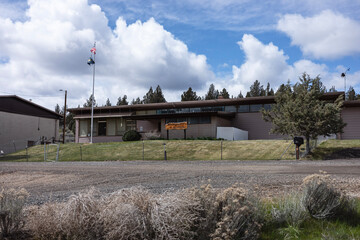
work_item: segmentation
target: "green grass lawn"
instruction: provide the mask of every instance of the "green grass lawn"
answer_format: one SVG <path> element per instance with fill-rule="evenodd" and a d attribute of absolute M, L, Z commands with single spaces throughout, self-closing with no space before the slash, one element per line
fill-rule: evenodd
<path fill-rule="evenodd" d="M 222 158 L 221 155 L 221 141 L 199 140 L 158 140 L 154 141 L 146 141 L 105 143 L 83 144 L 69 143 L 60 145 L 59 158 L 60 161 L 91 161 L 144 160 L 164 160 L 164 143 L 166 144 L 167 160 L 220 160 L 221 158 L 225 160 L 278 160 L 285 150 L 290 145 L 288 151 L 283 155 L 282 159 L 295 159 L 294 148 L 291 140 L 259 140 L 237 141 L 222 141 Z M 333 153 L 342 149 L 356 148 L 360 148 L 360 140 L 328 140 L 319 145 L 310 156 L 305 157 L 308 160 L 318 160 L 325 159 Z M 44 161 L 44 145 L 32 147 L 28 149 L 28 161 Z M 0 159 L 2 161 L 26 161 L 26 151 L 24 150 L 8 155 Z M 56 160 L 56 146 L 49 146 L 48 153 L 48 160 Z M 304 144 L 300 147 L 304 151 Z"/>
<path fill-rule="evenodd" d="M 144 160 L 164 160 L 164 143 L 166 144 L 167 160 L 217 160 L 221 159 L 221 141 L 199 140 L 171 140 L 167 141 L 159 140 L 155 141 L 148 141 L 105 143 L 83 144 L 69 143 L 60 145 L 59 158 L 60 161 L 95 161 L 138 160 L 142 160 L 144 152 Z M 279 159 L 282 154 L 293 141 L 287 140 L 251 140 L 247 141 L 222 141 L 222 159 L 227 160 L 274 160 Z M 28 149 L 28 161 L 44 161 L 44 146 L 35 146 Z M 26 151 L 25 150 L 5 156 L 2 160 L 26 161 Z M 50 146 L 48 153 L 48 159 L 53 160 L 56 158 L 56 146 Z M 291 146 L 281 159 L 294 159 L 294 152 Z"/>

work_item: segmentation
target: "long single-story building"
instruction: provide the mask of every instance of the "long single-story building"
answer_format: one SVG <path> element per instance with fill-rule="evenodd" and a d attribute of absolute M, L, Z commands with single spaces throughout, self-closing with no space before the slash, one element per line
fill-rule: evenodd
<path fill-rule="evenodd" d="M 9 95 L 7 96 L 0 96 L 0 150 L 5 154 L 11 153 L 20 150 L 24 149 L 28 146 L 32 146 L 33 144 L 41 139 L 51 140 L 50 139 L 59 140 L 59 120 L 62 116 L 50 110 L 24 99 L 14 95 Z"/>
<path fill-rule="evenodd" d="M 187 122 L 188 126 L 186 133 L 186 138 L 209 137 L 229 136 L 233 131 L 236 140 L 236 132 L 241 139 L 278 139 L 284 138 L 286 136 L 270 134 L 271 123 L 263 121 L 260 111 L 263 108 L 268 109 L 275 103 L 275 99 L 272 95 L 267 97 L 260 97 L 191 101 L 160 103 L 98 107 L 94 107 L 94 117 L 93 142 L 99 142 L 122 141 L 122 137 L 125 132 L 132 129 L 140 132 L 145 139 L 154 136 L 172 139 L 182 139 L 184 136 L 184 130 L 171 130 L 167 131 L 164 126 L 168 123 Z M 344 130 L 344 134 L 337 136 L 342 139 L 349 139 L 360 138 L 360 101 L 345 101 L 342 112 L 343 118 L 347 125 Z M 91 108 L 73 108 L 68 110 L 75 115 L 76 127 L 75 142 L 82 143 L 86 143 L 90 141 L 90 130 Z M 328 93 L 323 96 L 323 101 L 334 101 L 342 92 Z"/>

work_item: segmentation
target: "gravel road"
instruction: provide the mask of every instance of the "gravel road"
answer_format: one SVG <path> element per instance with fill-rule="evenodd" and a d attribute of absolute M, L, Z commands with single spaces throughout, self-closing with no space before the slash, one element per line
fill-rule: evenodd
<path fill-rule="evenodd" d="M 135 186 L 143 186 L 155 192 L 172 191 L 183 188 L 199 186 L 210 181 L 213 186 L 219 188 L 228 187 L 235 183 L 241 183 L 266 197 L 272 197 L 299 186 L 305 176 L 315 173 L 319 173 L 320 170 L 325 171 L 335 178 L 339 187 L 352 195 L 360 197 L 360 159 L 353 159 L 349 160 L 307 161 L 224 161 L 148 161 L 90 162 L 27 162 L 23 163 L 15 162 L 0 162 L 0 186 L 13 187 L 24 187 L 29 191 L 30 195 L 28 204 L 41 204 L 48 201 L 62 201 L 72 194 L 86 189 L 93 186 L 105 194 L 124 188 Z"/>

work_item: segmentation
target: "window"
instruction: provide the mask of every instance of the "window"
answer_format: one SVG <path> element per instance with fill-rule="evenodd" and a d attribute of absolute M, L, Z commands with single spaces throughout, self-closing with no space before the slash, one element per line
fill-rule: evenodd
<path fill-rule="evenodd" d="M 240 105 L 238 108 L 238 112 L 249 112 L 249 105 Z"/>
<path fill-rule="evenodd" d="M 80 137 L 84 137 L 88 136 L 89 133 L 90 135 L 90 121 L 87 119 L 82 119 L 79 121 L 80 127 Z"/>
<path fill-rule="evenodd" d="M 107 122 L 105 121 L 99 121 L 98 124 L 98 135 L 101 136 L 106 136 L 107 124 Z"/>
<path fill-rule="evenodd" d="M 271 109 L 273 106 L 273 104 L 264 104 L 264 109 L 267 110 L 271 110 Z"/>
<path fill-rule="evenodd" d="M 210 116 L 207 116 L 203 117 L 190 117 L 188 120 L 189 124 L 210 124 L 211 122 L 211 118 Z"/>
<path fill-rule="evenodd" d="M 257 112 L 261 110 L 262 108 L 262 104 L 256 104 L 254 105 L 250 105 L 250 112 Z"/>
<path fill-rule="evenodd" d="M 110 136 L 115 136 L 116 134 L 116 123 L 115 119 L 111 118 L 113 119 L 108 119 L 107 122 L 107 135 Z"/>
<path fill-rule="evenodd" d="M 166 124 L 169 123 L 174 123 L 183 122 L 187 122 L 187 119 L 185 118 L 167 118 L 166 120 Z"/>
<path fill-rule="evenodd" d="M 126 127 L 126 131 L 131 130 L 136 130 L 136 122 L 134 120 L 126 119 L 125 122 Z"/>
<path fill-rule="evenodd" d="M 228 112 L 237 112 L 237 107 L 235 106 L 225 106 L 225 111 Z"/>
<path fill-rule="evenodd" d="M 126 130 L 125 121 L 123 118 L 117 118 L 116 121 L 116 135 L 123 135 Z"/>

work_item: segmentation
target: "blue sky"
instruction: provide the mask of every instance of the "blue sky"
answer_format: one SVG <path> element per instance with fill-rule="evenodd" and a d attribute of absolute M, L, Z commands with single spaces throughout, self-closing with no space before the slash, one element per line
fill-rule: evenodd
<path fill-rule="evenodd" d="M 341 91 L 345 88 L 340 74 L 348 68 L 347 79 L 347 87 L 352 86 L 360 94 L 360 46 L 357 41 L 360 37 L 360 1 L 308 0 L 299 1 L 291 0 L 269 1 L 234 0 L 174 0 L 170 1 L 156 0 L 145 1 L 141 0 L 123 1 L 105 0 L 32 0 L 26 1 L 16 0 L 0 2 L 0 82 L 1 86 L 0 94 L 15 94 L 51 108 L 57 103 L 62 104 L 63 94 L 58 89 L 67 87 L 69 94 L 69 104 L 72 108 L 83 103 L 91 92 L 91 69 L 84 63 L 89 56 L 89 50 L 95 40 L 97 44 L 97 68 L 95 97 L 101 106 L 109 96 L 112 103 L 116 103 L 117 98 L 125 94 L 130 99 L 143 96 L 151 86 L 155 87 L 159 84 L 162 88 L 168 101 L 179 101 L 181 93 L 190 86 L 203 96 L 212 82 L 219 89 L 225 88 L 234 96 L 240 92 L 245 93 L 254 81 L 259 80 L 264 86 L 269 82 L 274 89 L 288 80 L 295 84 L 299 75 L 306 70 L 311 76 L 320 75 L 327 88 L 334 86 Z"/>

